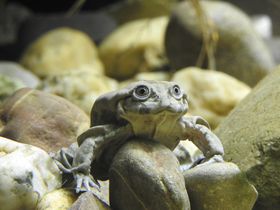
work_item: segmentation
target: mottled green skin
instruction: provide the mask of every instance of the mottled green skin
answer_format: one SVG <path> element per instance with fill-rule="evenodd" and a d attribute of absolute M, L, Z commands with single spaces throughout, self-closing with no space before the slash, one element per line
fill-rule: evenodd
<path fill-rule="evenodd" d="M 91 128 L 78 137 L 78 141 L 79 147 L 76 153 L 72 164 L 65 162 L 66 167 L 60 167 L 66 172 L 73 173 L 77 182 L 77 192 L 83 187 L 90 191 L 90 186 L 96 186 L 89 177 L 90 171 L 95 178 L 103 180 L 108 179 L 108 171 L 113 158 L 115 154 L 122 145 L 132 137 L 140 137 L 146 139 L 150 139 L 161 143 L 171 150 L 174 150 L 181 140 L 191 140 L 202 152 L 205 157 L 204 163 L 208 163 L 218 161 L 223 161 L 223 147 L 217 136 L 210 131 L 208 124 L 203 118 L 195 116 L 191 117 L 185 117 L 188 107 L 187 95 L 182 91 L 178 85 L 172 82 L 154 81 L 140 81 L 131 84 L 127 87 L 117 91 L 106 94 L 98 98 L 93 106 L 91 116 Z"/>
<path fill-rule="evenodd" d="M 236 163 L 242 171 L 246 172 L 248 178 L 255 186 L 260 194 L 257 203 L 257 209 L 267 210 L 265 209 L 273 210 L 280 209 L 280 160 L 280 105 L 280 68 L 278 68 L 255 87 L 251 93 L 242 101 L 220 125 L 214 132 L 221 138 L 226 152 L 225 156 L 227 160 Z"/>

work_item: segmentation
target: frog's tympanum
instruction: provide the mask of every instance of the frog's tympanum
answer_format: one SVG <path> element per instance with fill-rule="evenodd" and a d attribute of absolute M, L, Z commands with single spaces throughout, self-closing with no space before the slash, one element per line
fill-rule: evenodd
<path fill-rule="evenodd" d="M 69 162 L 69 155 L 65 150 L 61 150 L 60 155 L 62 157 L 59 166 L 63 172 L 73 174 L 77 185 L 75 190 L 78 192 L 82 190 L 90 190 L 91 187 L 100 187 L 96 179 L 104 180 L 108 179 L 108 173 L 110 165 L 114 156 L 120 147 L 131 138 L 139 137 L 152 140 L 159 142 L 173 151 L 178 144 L 180 140 L 190 140 L 202 151 L 204 158 L 200 164 L 205 164 L 213 162 L 222 162 L 224 153 L 222 144 L 217 136 L 211 132 L 208 124 L 203 118 L 196 116 L 188 117 L 184 116 L 188 110 L 188 99 L 186 93 L 183 92 L 178 85 L 172 82 L 156 81 L 139 81 L 132 84 L 123 89 L 100 96 L 94 103 L 91 113 L 91 127 L 77 138 L 79 147 L 73 156 L 73 161 Z M 95 179 L 91 176 L 92 173 Z"/>

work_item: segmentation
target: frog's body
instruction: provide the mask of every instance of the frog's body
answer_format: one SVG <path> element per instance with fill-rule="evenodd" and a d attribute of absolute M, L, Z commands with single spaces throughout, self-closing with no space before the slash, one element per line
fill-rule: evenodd
<path fill-rule="evenodd" d="M 74 160 L 71 166 L 65 157 L 61 169 L 65 172 L 76 174 L 77 188 L 78 192 L 82 185 L 88 190 L 96 184 L 89 178 L 90 169 L 93 168 L 95 178 L 102 179 L 107 179 L 109 166 L 115 154 L 121 145 L 133 137 L 140 137 L 157 141 L 161 143 L 172 150 L 178 145 L 180 140 L 191 140 L 203 153 L 205 157 L 205 162 L 214 160 L 222 161 L 223 147 L 220 141 L 209 129 L 208 123 L 200 117 L 185 117 L 188 107 L 187 95 L 183 92 L 177 84 L 171 82 L 155 81 L 141 81 L 132 84 L 123 89 L 103 95 L 97 99 L 92 109 L 91 116 L 91 128 L 78 137 L 79 148 L 75 155 Z"/>

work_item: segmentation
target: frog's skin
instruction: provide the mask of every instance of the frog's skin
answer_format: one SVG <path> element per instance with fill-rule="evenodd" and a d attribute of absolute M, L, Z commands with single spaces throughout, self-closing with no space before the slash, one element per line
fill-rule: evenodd
<path fill-rule="evenodd" d="M 77 138 L 79 147 L 73 156 L 73 163 L 69 162 L 65 151 L 61 150 L 62 163 L 58 164 L 65 173 L 73 173 L 77 184 L 76 191 L 78 192 L 85 188 L 85 190 L 90 190 L 90 187 L 98 187 L 98 182 L 90 177 L 90 172 L 93 173 L 95 178 L 103 180 L 107 179 L 109 166 L 118 148 L 131 138 L 140 137 L 157 141 L 174 151 L 180 140 L 190 140 L 201 150 L 205 158 L 202 164 L 206 164 L 212 162 L 219 162 L 224 161 L 222 157 L 224 153 L 223 147 L 218 137 L 210 130 L 207 122 L 202 118 L 197 116 L 189 117 L 184 116 L 188 110 L 188 106 L 187 95 L 182 91 L 178 85 L 172 82 L 156 81 L 140 81 L 134 83 L 123 89 L 103 95 L 97 99 L 93 106 L 91 113 L 91 127 Z"/>

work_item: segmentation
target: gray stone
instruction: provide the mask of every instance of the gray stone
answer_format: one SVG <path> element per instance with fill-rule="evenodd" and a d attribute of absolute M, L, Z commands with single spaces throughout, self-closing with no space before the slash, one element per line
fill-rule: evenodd
<path fill-rule="evenodd" d="M 192 209 L 207 210 L 223 210 L 227 209 L 234 210 L 250 210 L 252 209 L 257 198 L 257 192 L 254 187 L 248 181 L 246 177 L 239 169 L 234 163 L 217 163 L 209 164 L 202 166 L 198 166 L 184 172 L 186 186 L 190 199 Z"/>
<path fill-rule="evenodd" d="M 13 79 L 7 76 L 0 74 L 0 103 L 1 103 L 7 98 L 10 96 L 17 90 L 24 87 L 24 85 L 21 81 L 17 79 Z"/>
<path fill-rule="evenodd" d="M 249 179 L 254 185 L 259 192 L 259 196 L 256 209 L 267 210 L 275 210 L 280 208 L 280 176 L 279 172 L 280 168 L 279 156 L 280 152 L 280 105 L 279 107 L 280 99 L 279 93 L 280 91 L 280 68 L 279 68 L 269 75 L 256 86 L 252 91 L 231 113 L 220 125 L 215 131 L 215 132 L 220 138 L 225 148 L 225 156 L 227 160 L 235 163 L 239 166 L 241 170 L 245 172 Z"/>
<path fill-rule="evenodd" d="M 110 203 L 113 209 L 130 210 L 182 210 L 189 210 L 190 206 L 187 192 L 184 185 L 184 179 L 179 169 L 179 165 L 178 161 L 172 152 L 162 145 L 152 141 L 134 140 L 124 145 L 116 155 L 109 171 L 110 177 Z"/>
<path fill-rule="evenodd" d="M 274 62 L 270 53 L 262 40 L 254 29 L 248 16 L 240 10 L 229 3 L 217 1 L 201 1 L 202 9 L 209 18 L 212 24 L 212 29 L 217 40 L 217 47 L 214 55 L 216 63 L 216 69 L 229 74 L 235 77 L 251 86 L 253 86 L 268 73 L 274 66 Z M 206 26 L 201 30 L 200 18 L 196 15 L 196 11 L 191 2 L 181 2 L 175 10 L 167 27 L 165 43 L 167 55 L 173 68 L 178 69 L 188 66 L 196 65 L 202 48 L 202 31 L 204 30 L 208 30 Z M 204 66 L 207 64 L 204 61 Z"/>
<path fill-rule="evenodd" d="M 90 192 L 86 192 L 82 194 L 81 194 L 77 200 L 72 206 L 69 210 L 110 210 L 111 208 L 105 203 Z"/>

